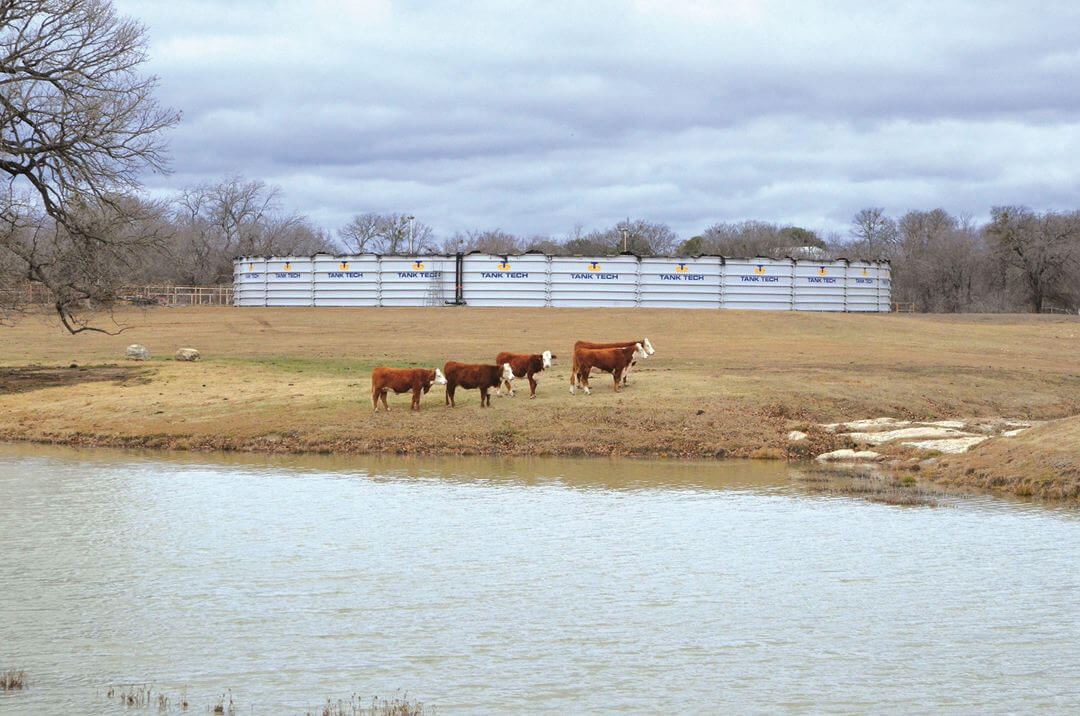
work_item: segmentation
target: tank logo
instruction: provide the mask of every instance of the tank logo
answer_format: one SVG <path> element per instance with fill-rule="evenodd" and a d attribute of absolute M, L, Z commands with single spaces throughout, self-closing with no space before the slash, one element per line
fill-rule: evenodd
<path fill-rule="evenodd" d="M 486 271 L 480 271 L 482 278 L 510 279 L 523 279 L 529 276 L 528 272 L 515 271 L 511 271 L 511 264 L 507 262 L 502 262 L 497 264 L 498 272 Z"/>
<path fill-rule="evenodd" d="M 596 272 L 601 271 L 601 266 L 597 262 L 593 262 L 588 265 L 588 270 L 592 272 Z"/>
<path fill-rule="evenodd" d="M 291 262 L 285 262 L 284 267 L 283 265 L 283 270 L 287 272 L 291 271 Z"/>
<path fill-rule="evenodd" d="M 249 272 L 254 272 L 254 265 L 253 263 L 249 263 Z"/>
<path fill-rule="evenodd" d="M 868 277 L 868 273 L 867 269 L 864 268 L 862 271 L 862 276 L 866 277 L 867 275 Z"/>
<path fill-rule="evenodd" d="M 413 263 L 413 269 L 417 271 L 421 271 L 424 270 L 424 265 L 422 261 L 418 260 Z"/>
<path fill-rule="evenodd" d="M 765 275 L 766 274 L 766 270 L 764 266 L 765 265 L 758 265 L 755 269 L 755 274 L 761 275 Z"/>
<path fill-rule="evenodd" d="M 685 273 L 689 270 L 685 263 L 681 263 L 676 265 L 676 273 Z"/>
<path fill-rule="evenodd" d="M 825 267 L 824 266 L 820 266 L 818 272 L 819 276 L 825 276 L 827 275 L 827 271 Z"/>
<path fill-rule="evenodd" d="M 349 269 L 349 262 L 342 260 L 339 265 L 339 269 L 342 271 L 348 271 Z"/>

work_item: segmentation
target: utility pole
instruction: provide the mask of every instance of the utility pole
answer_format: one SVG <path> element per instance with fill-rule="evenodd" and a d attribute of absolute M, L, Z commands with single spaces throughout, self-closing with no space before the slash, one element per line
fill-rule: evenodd
<path fill-rule="evenodd" d="M 413 240 L 413 221 L 415 217 L 411 215 L 405 217 L 409 224 L 409 252 L 411 255 L 414 251 Z"/>
<path fill-rule="evenodd" d="M 623 253 L 627 253 L 627 239 L 629 232 L 628 228 L 623 227 L 619 229 L 622 234 L 622 243 L 623 241 L 622 249 Z"/>

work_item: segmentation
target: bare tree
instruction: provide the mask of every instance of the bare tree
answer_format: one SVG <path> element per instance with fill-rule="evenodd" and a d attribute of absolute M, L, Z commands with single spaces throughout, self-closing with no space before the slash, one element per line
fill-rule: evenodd
<path fill-rule="evenodd" d="M 123 243 L 124 231 L 102 236 L 100 217 L 110 216 L 109 226 L 139 217 L 125 217 L 124 195 L 138 188 L 138 174 L 144 170 L 164 171 L 166 158 L 161 133 L 180 119 L 177 112 L 159 106 L 153 96 L 158 79 L 138 74 L 145 57 L 145 30 L 138 22 L 117 16 L 109 0 L 3 0 L 0 4 L 0 168 L 8 179 L 0 201 L 7 202 L 7 227 L 24 227 L 0 235 L 8 257 L 17 262 L 21 276 L 45 286 L 65 327 L 72 332 L 95 330 L 77 315 L 85 300 L 108 300 L 115 292 L 115 273 L 107 272 L 76 287 L 57 283 L 57 274 L 49 269 L 59 264 L 77 265 L 85 277 L 130 253 Z M 28 196 L 34 205 L 32 213 L 49 218 L 48 241 L 40 233 L 29 240 L 25 230 Z"/>
<path fill-rule="evenodd" d="M 853 218 L 850 232 L 853 239 L 851 246 L 861 258 L 878 260 L 892 258 L 895 254 L 899 236 L 895 220 L 885 214 L 883 208 L 879 207 L 861 209 Z"/>
<path fill-rule="evenodd" d="M 443 251 L 448 253 L 476 251 L 499 255 L 517 254 L 522 252 L 523 242 L 515 236 L 499 229 L 459 233 L 444 242 Z"/>
<path fill-rule="evenodd" d="M 683 251 L 692 250 L 698 253 L 720 254 L 727 256 L 772 256 L 781 254 L 790 244 L 791 239 L 784 236 L 779 225 L 757 220 L 748 220 L 740 222 L 713 224 L 702 233 L 702 240 L 683 247 Z"/>
<path fill-rule="evenodd" d="M 430 252 L 436 250 L 433 230 L 429 226 L 409 215 L 398 213 L 383 214 L 367 213 L 355 216 L 346 226 L 339 229 L 339 235 L 348 250 L 357 253 L 367 253 L 392 254 L 405 253 L 411 250 L 415 253 Z"/>
<path fill-rule="evenodd" d="M 370 212 L 354 216 L 352 220 L 338 231 L 338 235 L 347 251 L 360 254 L 374 252 L 382 240 L 383 216 Z"/>
<path fill-rule="evenodd" d="M 898 243 L 892 263 L 892 288 L 894 300 L 913 303 L 918 311 L 951 312 L 972 309 L 978 285 L 977 275 L 983 268 L 981 243 L 977 232 L 969 221 L 955 218 L 942 208 L 929 211 L 910 211 L 898 221 Z"/>
<path fill-rule="evenodd" d="M 334 244 L 326 233 L 312 225 L 306 217 L 281 210 L 280 189 L 255 180 L 232 176 L 213 184 L 205 184 L 184 191 L 175 204 L 172 218 L 175 228 L 175 236 L 169 251 L 175 257 L 179 281 L 202 285 L 229 282 L 232 276 L 232 260 L 239 255 L 275 255 L 306 254 L 334 250 Z"/>
<path fill-rule="evenodd" d="M 528 238 L 524 243 L 526 253 L 542 253 L 548 255 L 564 255 L 567 253 L 565 247 L 548 236 L 538 235 Z"/>
<path fill-rule="evenodd" d="M 1010 206 L 997 206 L 992 208 L 992 220 L 987 229 L 987 234 L 995 243 L 999 256 L 1017 273 L 1029 307 L 1036 313 L 1041 312 L 1047 300 L 1054 300 L 1074 306 L 1080 295 L 1076 277 L 1080 264 L 1080 212 L 1062 213 L 1049 212 L 1039 215 L 1026 207 Z"/>

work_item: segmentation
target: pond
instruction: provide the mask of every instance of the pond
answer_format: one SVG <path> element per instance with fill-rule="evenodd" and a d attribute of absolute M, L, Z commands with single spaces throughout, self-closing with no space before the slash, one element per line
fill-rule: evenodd
<path fill-rule="evenodd" d="M 410 697 L 443 712 L 570 711 L 627 710 L 637 712 L 823 710 L 969 711 L 1074 708 L 1080 688 L 1080 514 L 988 498 L 955 498 L 935 507 L 900 507 L 808 493 L 794 478 L 796 468 L 771 462 L 682 462 L 532 459 L 417 459 L 175 455 L 0 445 L 0 668 L 25 668 L 28 688 L 0 694 L 0 712 L 127 712 L 106 694 L 111 686 L 143 684 L 202 713 L 227 692 L 242 713 L 302 713 L 351 694 Z"/>

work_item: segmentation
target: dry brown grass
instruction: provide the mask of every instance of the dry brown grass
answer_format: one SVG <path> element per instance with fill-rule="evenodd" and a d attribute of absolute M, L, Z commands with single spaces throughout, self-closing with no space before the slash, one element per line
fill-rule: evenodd
<path fill-rule="evenodd" d="M 910 475 L 869 467 L 856 465 L 847 467 L 815 466 L 795 478 L 811 493 L 859 498 L 884 504 L 907 506 L 937 506 L 940 500 L 947 496 L 942 491 L 934 489 L 918 481 Z"/>
<path fill-rule="evenodd" d="M 484 454 L 806 457 L 800 451 L 831 448 L 839 438 L 817 431 L 810 446 L 789 447 L 785 432 L 817 423 L 887 415 L 916 419 L 986 416 L 1049 419 L 1080 413 L 1080 320 L 1064 316 L 907 316 L 642 309 L 497 309 L 467 308 L 349 308 L 222 308 L 130 309 L 117 315 L 131 329 L 118 336 L 63 334 L 50 318 L 28 319 L 0 330 L 0 365 L 131 366 L 128 375 L 0 395 L 0 438 L 94 445 L 286 451 Z M 442 387 L 423 397 L 419 413 L 409 413 L 409 395 L 390 396 L 391 413 L 371 414 L 369 374 L 373 365 L 440 366 L 447 360 L 490 361 L 502 349 L 524 352 L 551 349 L 560 359 L 541 381 L 536 397 L 495 398 L 491 409 L 480 409 L 477 391 L 465 392 L 455 411 L 444 407 Z M 568 394 L 570 348 L 577 339 L 607 340 L 649 336 L 658 353 L 639 364 L 626 391 L 615 394 L 609 376 L 595 377 L 593 396 Z M 126 364 L 121 357 L 128 343 L 146 344 L 156 359 L 146 364 Z M 204 359 L 196 364 L 171 361 L 172 352 L 185 345 L 200 349 Z"/>
<path fill-rule="evenodd" d="M 943 457 L 931 469 L 921 471 L 923 475 L 940 483 L 972 487 L 1037 499 L 1080 503 L 1080 417 L 1071 417 L 1038 426 L 1012 438 L 986 441 L 965 454 Z"/>

